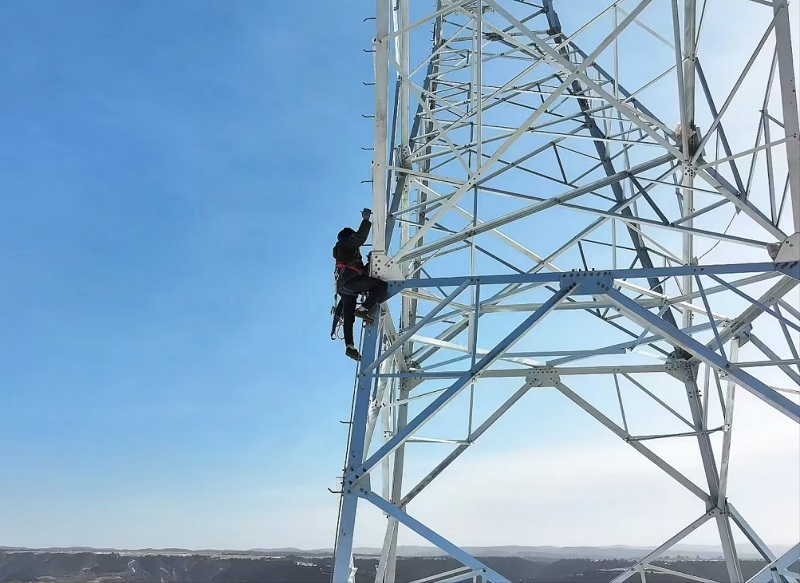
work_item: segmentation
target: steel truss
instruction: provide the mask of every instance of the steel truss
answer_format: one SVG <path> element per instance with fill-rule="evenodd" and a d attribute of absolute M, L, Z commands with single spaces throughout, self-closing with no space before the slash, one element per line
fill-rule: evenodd
<path fill-rule="evenodd" d="M 800 305 L 800 133 L 787 0 L 625 0 L 587 12 L 594 2 L 580 2 L 581 21 L 563 21 L 556 9 L 577 6 L 562 0 L 376 0 L 374 154 L 371 178 L 374 216 L 372 272 L 392 283 L 378 325 L 365 326 L 342 484 L 333 581 L 354 581 L 352 556 L 358 507 L 368 501 L 388 517 L 375 583 L 394 583 L 399 528 L 408 528 L 464 565 L 424 581 L 508 580 L 424 524 L 407 507 L 417 496 L 531 390 L 557 390 L 700 500 L 696 519 L 614 580 L 673 572 L 652 562 L 707 522 L 717 527 L 730 581 L 744 582 L 735 539 L 741 532 L 769 564 L 749 581 L 800 581 L 790 569 L 800 555 L 800 546 L 777 558 L 727 497 L 736 390 L 745 390 L 790 420 L 800 423 Z M 724 61 L 728 79 L 700 49 L 719 24 L 720 10 L 732 10 L 735 3 L 759 13 L 746 28 L 726 32 L 751 51 Z M 654 440 L 695 440 L 704 475 L 700 483 L 655 452 Z M 447 444 L 452 450 L 416 484 L 404 483 L 408 444 Z M 421 436 L 421 430 L 461 397 L 469 402 L 466 434 L 446 439 Z M 512 383 L 508 398 L 481 419 L 475 402 L 499 383 Z M 575 388 L 584 377 L 619 401 L 614 415 Z M 625 396 L 632 390 L 657 406 L 669 423 L 643 417 Z M 570 317 L 569 331 L 604 330 L 560 339 L 546 323 Z"/>

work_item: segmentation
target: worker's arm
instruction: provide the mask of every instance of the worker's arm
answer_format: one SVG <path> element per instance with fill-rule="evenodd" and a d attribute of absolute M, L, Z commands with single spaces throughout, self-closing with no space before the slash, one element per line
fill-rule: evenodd
<path fill-rule="evenodd" d="M 367 219 L 363 219 L 358 230 L 348 237 L 339 241 L 333 252 L 334 257 L 337 257 L 337 247 L 352 250 L 356 250 L 366 242 L 371 226 L 371 222 Z"/>
<path fill-rule="evenodd" d="M 370 218 L 372 213 L 371 209 L 365 208 L 361 212 L 362 221 L 358 230 L 355 235 L 359 246 L 365 243 L 369 233 L 371 226 Z"/>
<path fill-rule="evenodd" d="M 361 222 L 359 227 L 355 234 L 350 237 L 351 245 L 355 247 L 359 247 L 365 243 L 369 234 L 371 227 L 371 223 L 368 218 L 364 218 Z"/>
<path fill-rule="evenodd" d="M 371 215 L 371 211 L 366 208 L 362 210 L 362 220 L 358 230 L 345 241 L 339 243 L 346 246 L 347 248 L 356 249 L 365 243 L 369 234 L 371 223 L 369 219 Z"/>

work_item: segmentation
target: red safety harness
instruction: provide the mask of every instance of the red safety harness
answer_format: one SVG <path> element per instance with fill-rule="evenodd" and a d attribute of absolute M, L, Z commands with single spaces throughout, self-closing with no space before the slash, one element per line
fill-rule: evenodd
<path fill-rule="evenodd" d="M 363 273 L 363 270 L 354 266 L 347 264 L 339 262 L 336 262 L 336 267 L 340 269 L 349 269 L 358 273 L 361 274 Z"/>

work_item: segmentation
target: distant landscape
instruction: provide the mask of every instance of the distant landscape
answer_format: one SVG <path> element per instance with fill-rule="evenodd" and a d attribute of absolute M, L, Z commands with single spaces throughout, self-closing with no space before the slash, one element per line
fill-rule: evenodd
<path fill-rule="evenodd" d="M 128 550 L 77 548 L 37 549 L 0 547 L 0 583 L 329 583 L 333 561 L 331 549 L 302 550 L 296 548 L 233 550 L 146 549 Z M 620 546 L 604 547 L 550 547 L 503 546 L 468 548 L 471 553 L 515 583 L 607 583 L 652 549 Z M 654 565 L 716 581 L 726 581 L 727 574 L 720 550 L 705 546 L 678 546 Z M 400 546 L 396 582 L 404 583 L 458 568 L 461 564 L 432 547 Z M 355 551 L 356 583 L 374 583 L 378 563 L 379 549 L 361 548 Z M 744 576 L 750 577 L 765 565 L 742 550 Z M 687 580 L 667 573 L 648 574 L 647 581 L 654 583 L 675 583 Z"/>

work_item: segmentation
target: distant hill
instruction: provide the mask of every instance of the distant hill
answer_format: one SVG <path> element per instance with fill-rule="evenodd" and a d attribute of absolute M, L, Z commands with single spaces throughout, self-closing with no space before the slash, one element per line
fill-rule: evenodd
<path fill-rule="evenodd" d="M 142 550 L 122 552 L 98 551 L 0 550 L 0 583 L 316 583 L 330 583 L 333 557 L 305 557 L 292 554 L 278 557 L 255 554 L 277 550 L 255 550 L 233 556 L 230 551 L 216 551 L 204 553 L 185 552 L 181 549 L 171 549 L 171 554 Z M 501 573 L 514 583 L 607 583 L 633 563 L 631 559 L 540 559 L 515 556 L 486 556 L 481 559 L 491 568 Z M 399 557 L 397 567 L 397 582 L 402 583 L 422 579 L 458 568 L 460 564 L 452 557 Z M 723 561 L 674 560 L 656 562 L 669 569 L 716 581 L 726 580 L 726 569 Z M 374 583 L 378 564 L 377 557 L 355 557 L 356 583 Z M 685 583 L 685 579 L 665 574 L 647 575 L 648 583 Z M 749 578 L 763 566 L 764 562 L 744 561 L 742 566 L 745 576 Z"/>
<path fill-rule="evenodd" d="M 568 559 L 572 558 L 589 559 L 640 559 L 653 551 L 652 547 L 635 547 L 619 545 L 594 547 L 590 546 L 569 547 L 504 545 L 506 546 L 464 547 L 465 550 L 474 556 L 515 557 L 534 559 Z M 700 558 L 704 560 L 722 558 L 722 548 L 711 545 L 678 545 L 666 553 L 666 557 Z M 295 548 L 281 549 L 256 548 L 246 551 L 267 556 L 276 556 L 289 553 L 301 556 L 314 557 L 331 556 L 332 549 L 319 549 L 303 550 Z M 435 546 L 402 546 L 398 547 L 398 556 L 409 557 L 436 557 L 447 555 Z M 370 547 L 356 547 L 353 554 L 366 557 L 380 556 L 381 549 Z M 739 551 L 741 558 L 760 559 L 760 555 L 750 547 L 741 547 Z M 791 547 L 787 545 L 775 545 L 772 550 L 780 555 L 788 551 Z"/>
<path fill-rule="evenodd" d="M 506 545 L 502 546 L 464 547 L 465 550 L 474 556 L 493 557 L 517 557 L 536 560 L 581 559 L 640 559 L 652 551 L 652 547 L 636 547 L 620 545 L 608 546 L 580 546 L 572 547 Z M 146 555 L 183 556 L 197 554 L 201 555 L 231 557 L 283 557 L 287 556 L 310 557 L 327 557 L 332 555 L 332 548 L 314 549 L 302 549 L 294 547 L 264 548 L 255 548 L 244 550 L 220 549 L 189 549 L 175 548 L 155 549 L 151 548 L 139 549 L 126 549 L 75 547 L 58 548 L 54 547 L 37 549 L 0 546 L 0 551 L 24 550 L 37 552 L 98 553 L 114 553 L 137 556 Z M 678 545 L 667 552 L 663 557 L 706 560 L 722 558 L 722 549 L 711 545 Z M 433 546 L 402 546 L 398 547 L 398 556 L 407 557 L 443 557 L 447 554 Z M 368 557 L 379 557 L 382 549 L 370 547 L 358 547 L 354 549 L 355 556 Z M 740 558 L 747 559 L 758 559 L 762 558 L 750 547 L 739 547 Z M 791 547 L 787 545 L 773 545 L 772 550 L 779 556 L 788 551 Z"/>

